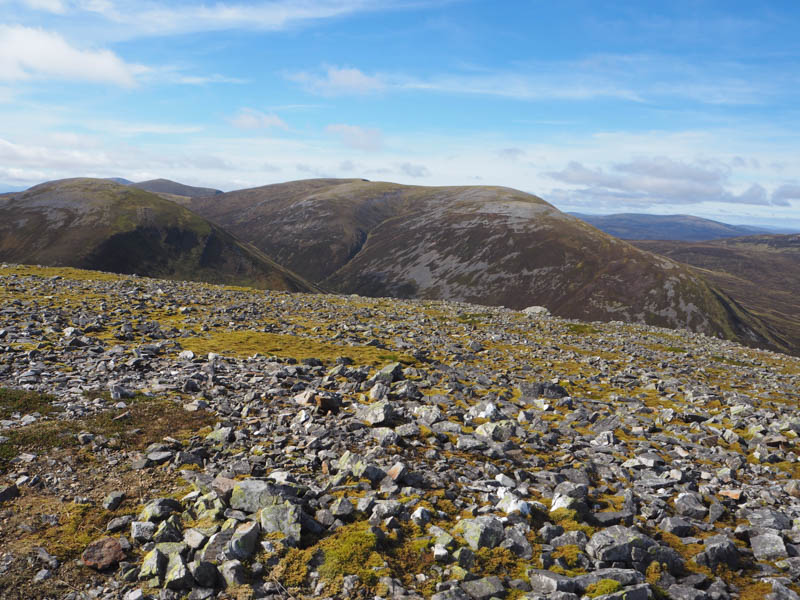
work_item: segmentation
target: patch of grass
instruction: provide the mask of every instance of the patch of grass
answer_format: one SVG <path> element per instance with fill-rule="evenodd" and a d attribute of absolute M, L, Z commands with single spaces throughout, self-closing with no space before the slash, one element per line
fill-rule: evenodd
<path fill-rule="evenodd" d="M 79 446 L 75 434 L 86 431 L 109 438 L 117 438 L 128 448 L 140 450 L 152 443 L 169 436 L 179 439 L 189 437 L 203 427 L 213 425 L 216 419 L 211 413 L 201 411 L 188 412 L 169 399 L 138 396 L 128 401 L 128 407 L 124 409 L 111 409 L 80 420 L 68 421 L 41 421 L 28 426 L 8 431 L 5 435 L 9 439 L 0 446 L 0 468 L 4 468 L 7 462 L 22 452 L 45 453 L 56 447 L 66 448 Z"/>
<path fill-rule="evenodd" d="M 513 578 L 521 578 L 525 576 L 526 569 L 530 566 L 530 562 L 521 558 L 508 549 L 499 547 L 494 549 L 484 548 L 480 548 L 475 554 L 474 560 L 475 560 L 473 571 L 484 576 L 492 575 L 503 576 L 507 576 Z"/>
<path fill-rule="evenodd" d="M 715 362 L 729 365 L 733 366 L 746 367 L 752 366 L 746 362 L 725 357 L 717 355 L 713 355 L 709 358 Z"/>
<path fill-rule="evenodd" d="M 55 398 L 49 395 L 37 392 L 28 391 L 8 388 L 0 388 L 0 419 L 9 419 L 13 413 L 18 412 L 22 414 L 29 414 L 37 412 L 43 415 L 51 414 L 55 410 L 51 403 Z"/>
<path fill-rule="evenodd" d="M 315 358 L 328 362 L 343 356 L 350 358 L 358 364 L 367 364 L 378 365 L 387 362 L 402 362 L 408 364 L 417 363 L 413 357 L 389 353 L 385 350 L 371 346 L 360 346 L 338 345 L 298 336 L 254 331 L 217 331 L 206 337 L 192 337 L 181 340 L 183 347 L 200 355 L 212 352 L 230 356 L 246 357 L 258 353 L 302 360 L 309 358 Z"/>
<path fill-rule="evenodd" d="M 582 335 L 593 334 L 597 334 L 601 332 L 591 325 L 584 323 L 570 323 L 565 326 L 572 333 Z"/>
<path fill-rule="evenodd" d="M 74 559 L 80 555 L 92 541 L 106 535 L 105 528 L 110 520 L 122 513 L 108 511 L 100 507 L 89 504 L 73 504 L 68 505 L 61 515 L 59 525 L 47 529 L 36 534 L 38 542 L 46 547 L 48 551 L 62 560 Z"/>

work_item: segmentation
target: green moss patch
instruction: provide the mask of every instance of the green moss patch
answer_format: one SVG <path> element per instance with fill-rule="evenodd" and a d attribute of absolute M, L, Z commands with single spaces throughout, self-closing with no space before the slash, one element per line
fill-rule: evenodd
<path fill-rule="evenodd" d="M 360 346 L 338 345 L 292 335 L 252 331 L 218 331 L 206 337 L 192 337 L 181 340 L 183 347 L 199 354 L 205 354 L 211 352 L 233 356 L 246 357 L 257 353 L 297 359 L 315 358 L 325 361 L 332 361 L 339 357 L 345 356 L 360 364 L 370 364 L 375 365 L 397 361 L 409 364 L 416 362 L 411 356 L 393 354 L 373 346 Z"/>

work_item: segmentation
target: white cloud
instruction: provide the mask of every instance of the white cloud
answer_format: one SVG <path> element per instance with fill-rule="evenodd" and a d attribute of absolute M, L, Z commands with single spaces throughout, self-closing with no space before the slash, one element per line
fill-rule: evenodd
<path fill-rule="evenodd" d="M 232 125 L 240 129 L 247 130 L 252 130 L 274 128 L 278 128 L 288 130 L 288 126 L 280 117 L 273 113 L 266 113 L 248 108 L 243 108 L 230 121 Z"/>
<path fill-rule="evenodd" d="M 698 204 L 706 202 L 718 202 L 757 205 L 770 205 L 770 200 L 766 189 L 759 184 L 752 184 L 743 191 L 738 193 L 732 189 L 729 172 L 717 166 L 718 161 L 706 161 L 708 165 L 697 162 L 692 164 L 663 157 L 644 158 L 639 157 L 630 162 L 613 164 L 609 169 L 585 167 L 581 162 L 571 161 L 562 170 L 545 173 L 552 179 L 578 187 L 571 190 L 559 190 L 558 195 L 572 194 L 585 199 L 593 198 L 638 205 L 671 204 Z"/>
<path fill-rule="evenodd" d="M 351 148 L 366 151 L 375 151 L 381 149 L 383 143 L 381 131 L 377 129 L 362 128 L 358 126 L 343 124 L 331 124 L 326 127 L 326 132 L 336 135 L 339 137 L 343 144 Z"/>
<path fill-rule="evenodd" d="M 248 80 L 237 78 L 229 77 L 217 74 L 205 76 L 199 76 L 181 75 L 174 79 L 174 83 L 186 85 L 203 85 L 211 83 L 222 83 L 241 84 L 248 83 Z"/>
<path fill-rule="evenodd" d="M 167 35 L 194 32 L 231 30 L 235 29 L 258 30 L 281 30 L 307 22 L 341 17 L 361 12 L 398 9 L 404 6 L 385 0 L 277 0 L 246 3 L 204 3 L 200 2 L 174 3 L 141 2 L 137 0 L 120 0 L 113 4 L 106 0 L 85 0 L 80 3 L 82 9 L 98 13 L 110 20 L 125 25 L 129 36 L 146 35 Z"/>
<path fill-rule="evenodd" d="M 102 120 L 98 121 L 90 121 L 86 123 L 86 127 L 96 132 L 100 133 L 118 135 L 124 137 L 142 135 L 163 135 L 167 136 L 176 135 L 184 135 L 202 132 L 203 128 L 196 125 L 182 125 L 165 123 L 131 122 L 111 120 Z"/>
<path fill-rule="evenodd" d="M 800 184 L 783 184 L 773 191 L 771 198 L 774 205 L 783 206 L 790 206 L 790 200 L 795 200 L 800 201 Z"/>
<path fill-rule="evenodd" d="M 101 49 L 84 50 L 72 46 L 59 34 L 21 26 L 0 25 L 0 80 L 13 81 L 32 79 L 60 79 L 106 83 L 129 87 L 136 86 L 136 77 L 147 71 L 146 67 L 125 62 L 109 50 Z"/>
<path fill-rule="evenodd" d="M 351 95 L 363 95 L 381 91 L 386 87 L 379 77 L 367 75 L 357 68 L 346 67 L 326 66 L 324 74 L 320 75 L 303 72 L 295 73 L 286 75 L 290 80 L 301 84 L 310 92 L 326 96 Z"/>
<path fill-rule="evenodd" d="M 40 10 L 58 14 L 62 14 L 66 12 L 66 8 L 64 4 L 61 0 L 24 0 L 24 4 L 35 10 Z"/>

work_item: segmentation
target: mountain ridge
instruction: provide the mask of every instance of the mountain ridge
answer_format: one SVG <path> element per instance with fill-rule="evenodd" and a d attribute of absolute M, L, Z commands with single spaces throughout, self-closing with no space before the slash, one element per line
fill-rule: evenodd
<path fill-rule="evenodd" d="M 734 225 L 714 220 L 684 214 L 668 215 L 657 215 L 638 213 L 619 213 L 603 215 L 569 212 L 571 214 L 609 234 L 624 240 L 656 240 L 699 241 L 759 234 L 775 234 L 779 232 L 768 228 L 745 225 Z"/>
<path fill-rule="evenodd" d="M 771 339 L 772 347 L 786 348 L 779 335 L 751 317 L 727 295 L 708 286 L 696 272 L 670 260 L 646 253 L 558 210 L 538 196 L 499 186 L 414 186 L 359 180 L 312 179 L 240 190 L 209 199 L 192 199 L 191 208 L 263 250 L 279 263 L 330 290 L 373 296 L 442 299 L 521 308 L 535 304 L 547 306 L 559 316 L 589 320 L 626 320 L 663 326 L 684 327 L 751 341 Z"/>
<path fill-rule="evenodd" d="M 260 251 L 236 239 L 227 232 L 185 208 L 149 192 L 106 180 L 75 178 L 39 184 L 21 193 L 0 197 L 0 260 L 37 263 L 55 266 L 68 266 L 124 273 L 179 278 L 307 291 L 320 289 L 286 270 Z"/>

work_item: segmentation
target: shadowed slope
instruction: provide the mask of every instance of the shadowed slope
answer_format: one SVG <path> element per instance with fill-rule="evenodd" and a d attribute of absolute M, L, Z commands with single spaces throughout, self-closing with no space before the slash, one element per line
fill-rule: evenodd
<path fill-rule="evenodd" d="M 41 184 L 24 192 L 0 197 L 0 260 L 56 266 L 69 266 L 123 273 L 244 285 L 275 289 L 312 290 L 313 286 L 279 266 L 257 249 L 239 241 L 223 230 L 185 208 L 147 192 L 106 180 L 88 179 L 69 179 Z"/>

